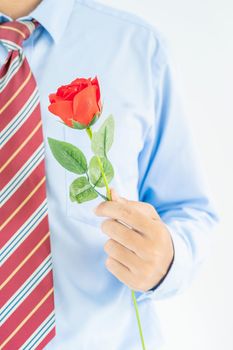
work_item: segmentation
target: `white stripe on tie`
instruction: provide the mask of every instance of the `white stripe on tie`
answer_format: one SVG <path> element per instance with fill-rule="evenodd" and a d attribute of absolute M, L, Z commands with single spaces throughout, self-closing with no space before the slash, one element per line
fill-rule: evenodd
<path fill-rule="evenodd" d="M 20 59 L 18 58 L 22 58 L 22 54 L 20 57 L 18 56 L 16 56 L 12 62 L 11 66 L 10 66 L 8 71 L 0 78 L 0 88 L 3 85 L 5 80 L 11 71 L 12 71 L 19 60 Z"/>
<path fill-rule="evenodd" d="M 30 32 L 31 35 L 32 33 L 33 32 L 35 28 L 35 24 L 33 22 L 29 21 L 19 21 L 22 23 L 27 26 L 27 27 Z"/>
<path fill-rule="evenodd" d="M 22 51 L 22 47 L 13 42 L 6 39 L 1 39 L 1 41 L 9 51 L 13 50 L 17 50 Z"/>
<path fill-rule="evenodd" d="M 52 266 L 51 255 L 49 254 L 33 273 L 29 277 L 23 284 L 14 294 L 3 306 L 1 309 L 0 318 L 0 325 L 2 325 L 11 315 L 21 304 L 27 297 L 47 275 L 51 270 Z"/>
<path fill-rule="evenodd" d="M 15 60 L 13 62 L 10 68 L 7 72 L 2 78 L 3 80 L 1 84 L 0 82 L 0 93 L 2 93 L 9 82 L 14 75 L 18 72 L 22 65 L 25 57 L 22 55 L 18 56 L 17 56 Z"/>
<path fill-rule="evenodd" d="M 39 224 L 43 219 L 45 216 L 46 211 L 47 213 L 47 201 L 45 200 L 29 218 L 24 224 L 11 238 L 3 247 L 1 250 L 0 259 L 1 264 L 3 264 L 7 259 L 15 250 L 20 244 L 22 242 L 27 238 L 30 234 Z"/>
<path fill-rule="evenodd" d="M 35 88 L 35 89 L 29 98 L 21 109 L 15 116 L 7 126 L 2 130 L 0 138 L 0 146 L 3 147 L 3 146 L 11 137 L 14 133 L 17 127 L 18 126 L 25 122 L 25 121 L 28 117 L 28 114 L 32 114 L 30 113 L 35 109 L 39 102 L 39 97 L 37 88 Z"/>
<path fill-rule="evenodd" d="M 16 191 L 26 180 L 43 159 L 44 157 L 44 150 L 43 145 L 40 145 L 37 149 L 28 160 L 22 167 L 15 175 L 11 180 L 4 188 L 1 193 L 0 198 L 1 205 L 3 206 L 10 198 Z"/>
<path fill-rule="evenodd" d="M 55 313 L 53 310 L 52 312 L 45 320 L 41 325 L 32 335 L 20 348 L 19 350 L 34 350 L 44 337 L 50 332 L 54 325 L 55 321 Z"/>

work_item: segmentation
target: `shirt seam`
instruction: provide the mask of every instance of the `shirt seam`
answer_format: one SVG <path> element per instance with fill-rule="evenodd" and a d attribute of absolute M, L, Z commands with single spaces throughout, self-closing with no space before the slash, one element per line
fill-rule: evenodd
<path fill-rule="evenodd" d="M 145 29 L 150 33 L 154 33 L 156 36 L 157 30 L 153 24 L 148 21 L 142 17 L 139 16 L 129 11 L 124 11 L 120 9 L 106 5 L 96 1 L 91 2 L 83 0 L 76 0 L 76 3 L 103 13 L 131 24 L 137 25 Z M 127 18 L 123 16 L 127 16 L 132 18 Z"/>

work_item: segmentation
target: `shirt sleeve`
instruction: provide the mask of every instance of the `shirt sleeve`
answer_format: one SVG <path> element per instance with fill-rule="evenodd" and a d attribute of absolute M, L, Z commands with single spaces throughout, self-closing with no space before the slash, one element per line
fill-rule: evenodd
<path fill-rule="evenodd" d="M 158 41 L 151 62 L 151 67 L 153 102 L 153 122 L 147 134 L 143 148 L 138 158 L 139 178 L 138 186 L 139 200 L 152 204 L 155 208 L 171 234 L 175 253 L 173 261 L 166 276 L 158 286 L 146 292 L 135 292 L 138 301 L 148 297 L 155 299 L 160 299 L 172 296 L 180 292 L 189 284 L 205 257 L 212 240 L 213 232 L 212 228 L 217 220 L 217 216 L 210 199 L 201 169 L 197 159 L 191 132 L 188 125 L 182 105 L 182 100 L 175 75 L 175 65 L 171 58 L 169 48 L 166 41 Z"/>

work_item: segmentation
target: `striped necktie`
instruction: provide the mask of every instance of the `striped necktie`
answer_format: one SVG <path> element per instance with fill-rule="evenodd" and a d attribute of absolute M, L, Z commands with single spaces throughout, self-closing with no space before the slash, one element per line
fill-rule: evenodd
<path fill-rule="evenodd" d="M 0 24 L 0 42 L 9 51 L 6 60 L 0 68 L 0 206 L 0 325 L 0 350 L 22 350 L 43 349 L 46 345 L 55 335 L 55 321 L 53 279 L 46 188 L 44 148 L 39 98 L 37 85 L 23 50 L 23 43 L 32 33 L 39 24 L 36 20 L 29 21 L 8 21 Z"/>

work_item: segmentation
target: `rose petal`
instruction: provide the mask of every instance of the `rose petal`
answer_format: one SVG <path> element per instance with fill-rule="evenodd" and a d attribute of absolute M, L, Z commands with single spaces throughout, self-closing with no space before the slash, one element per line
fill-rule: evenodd
<path fill-rule="evenodd" d="M 100 88 L 97 76 L 96 77 L 92 79 L 92 85 L 93 85 L 97 87 L 96 92 L 97 101 L 101 107 L 100 94 Z"/>
<path fill-rule="evenodd" d="M 79 93 L 75 96 L 73 102 L 74 120 L 75 120 L 82 124 L 87 125 L 89 124 L 94 117 L 95 114 L 99 112 L 99 107 L 96 98 L 96 86 L 93 86 L 93 85 L 86 88 Z"/>
<path fill-rule="evenodd" d="M 75 86 L 76 90 L 76 93 L 80 92 L 90 85 L 90 80 L 91 78 L 86 79 L 84 78 L 79 78 L 77 79 L 76 79 L 70 83 L 70 86 Z"/>
<path fill-rule="evenodd" d="M 55 93 L 53 93 L 49 95 L 49 99 L 50 103 L 59 102 L 57 101 L 62 101 L 62 98 Z"/>
<path fill-rule="evenodd" d="M 84 78 L 78 78 L 74 80 L 69 84 L 71 85 L 75 85 L 84 84 L 88 85 L 87 84 L 88 79 Z"/>
<path fill-rule="evenodd" d="M 71 121 L 67 119 L 73 117 L 73 114 L 72 101 L 58 101 L 60 102 L 53 103 L 48 106 L 49 111 L 54 114 L 60 117 L 67 125 L 72 126 Z"/>

